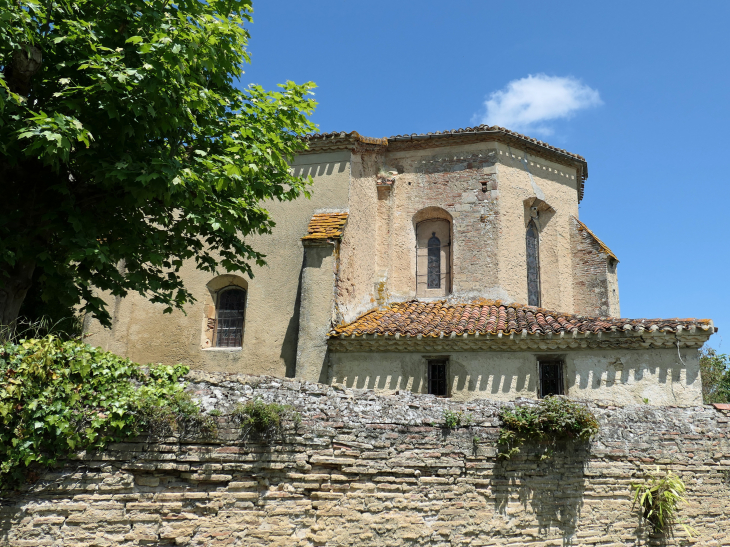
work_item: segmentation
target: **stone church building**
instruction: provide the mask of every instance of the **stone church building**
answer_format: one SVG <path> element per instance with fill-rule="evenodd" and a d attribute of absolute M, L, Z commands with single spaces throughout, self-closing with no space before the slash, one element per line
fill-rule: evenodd
<path fill-rule="evenodd" d="M 552 394 L 624 404 L 701 405 L 698 350 L 714 331 L 712 321 L 692 319 L 623 319 L 620 314 L 616 256 L 578 217 L 588 171 L 585 158 L 499 127 L 481 126 L 438 133 L 403 135 L 380 139 L 364 137 L 355 132 L 308 135 L 309 149 L 291 165 L 297 174 L 312 177 L 311 199 L 266 204 L 277 224 L 273 235 L 257 237 L 251 244 L 268 257 L 266 267 L 255 267 L 252 280 L 224 272 L 214 277 L 189 265 L 183 275 L 198 301 L 184 313 L 162 314 L 162 308 L 137 295 L 110 301 L 114 327 L 108 331 L 92 320 L 86 324 L 87 341 L 140 362 L 184 363 L 198 369 L 290 377 L 392 393 L 404 390 L 458 399 L 536 397 Z"/>

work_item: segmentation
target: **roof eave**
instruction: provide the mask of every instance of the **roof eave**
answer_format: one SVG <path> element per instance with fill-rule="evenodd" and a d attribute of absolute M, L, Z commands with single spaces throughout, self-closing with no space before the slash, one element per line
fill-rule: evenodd
<path fill-rule="evenodd" d="M 451 334 L 440 337 L 378 334 L 352 335 L 339 335 L 331 333 L 327 344 L 332 352 L 384 352 L 493 351 L 547 351 L 556 350 L 577 351 L 597 349 L 643 349 L 700 348 L 715 331 L 711 321 L 707 326 L 678 332 L 656 330 L 572 333 L 548 334 L 509 333 L 483 334 L 477 333 Z"/>

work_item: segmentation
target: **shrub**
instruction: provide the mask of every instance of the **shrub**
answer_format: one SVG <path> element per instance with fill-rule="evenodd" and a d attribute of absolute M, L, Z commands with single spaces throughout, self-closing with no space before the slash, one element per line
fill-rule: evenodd
<path fill-rule="evenodd" d="M 107 443 L 137 434 L 145 427 L 174 429 L 173 419 L 197 420 L 200 412 L 195 403 L 183 392 L 184 385 L 178 380 L 189 371 L 183 365 L 150 367 L 147 371 L 129 360 L 76 341 L 64 341 L 53 335 L 38 339 L 25 339 L 18 342 L 0 344 L 0 489 L 14 488 L 23 482 L 31 468 L 52 466 L 76 450 L 101 450 Z"/>
<path fill-rule="evenodd" d="M 500 413 L 500 417 L 503 423 L 498 441 L 503 447 L 498 456 L 506 459 L 519 452 L 519 446 L 528 441 L 548 442 L 546 450 L 542 457 L 547 459 L 551 454 L 556 442 L 563 440 L 589 441 L 598 431 L 599 425 L 595 415 L 584 405 L 560 396 L 548 396 L 534 406 L 525 406 L 517 407 L 513 410 L 504 409 Z"/>
<path fill-rule="evenodd" d="M 445 427 L 449 429 L 454 429 L 458 427 L 471 425 L 473 419 L 471 414 L 460 411 L 455 412 L 448 409 L 443 409 L 443 416 Z"/>
<path fill-rule="evenodd" d="M 297 428 L 301 422 L 301 417 L 299 413 L 295 412 L 291 406 L 274 403 L 265 403 L 260 397 L 236 407 L 231 415 L 239 422 L 245 437 L 253 436 L 266 441 L 270 441 L 282 435 L 284 422 L 287 419 L 292 421 Z"/>
<path fill-rule="evenodd" d="M 631 488 L 634 492 L 633 505 L 638 504 L 642 511 L 642 519 L 652 527 L 652 531 L 657 534 L 673 534 L 673 529 L 676 524 L 680 524 L 690 538 L 696 534 L 696 530 L 680 521 L 678 517 L 678 508 L 680 503 L 688 503 L 684 496 L 686 487 L 681 478 L 669 471 L 662 475 L 658 466 L 655 473 L 648 473 L 644 483 L 632 483 Z"/>

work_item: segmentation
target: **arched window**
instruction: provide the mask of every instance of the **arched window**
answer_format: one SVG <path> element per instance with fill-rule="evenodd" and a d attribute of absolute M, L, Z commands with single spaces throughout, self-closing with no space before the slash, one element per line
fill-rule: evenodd
<path fill-rule="evenodd" d="M 526 251 L 527 273 L 528 305 L 535 306 L 540 306 L 540 284 L 539 249 L 539 235 L 536 224 L 531 220 L 528 226 L 526 234 Z"/>
<path fill-rule="evenodd" d="M 451 225 L 449 220 L 442 218 L 430 218 L 416 223 L 416 297 L 440 297 L 448 295 L 451 290 Z"/>
<path fill-rule="evenodd" d="M 246 291 L 238 287 L 232 287 L 223 290 L 218 294 L 216 308 L 216 322 L 215 347 L 242 347 L 242 342 L 246 297 Z"/>
<path fill-rule="evenodd" d="M 427 289 L 437 289 L 441 288 L 441 242 L 434 231 L 432 232 L 432 236 L 428 241 L 427 254 L 428 258 L 427 273 Z"/>

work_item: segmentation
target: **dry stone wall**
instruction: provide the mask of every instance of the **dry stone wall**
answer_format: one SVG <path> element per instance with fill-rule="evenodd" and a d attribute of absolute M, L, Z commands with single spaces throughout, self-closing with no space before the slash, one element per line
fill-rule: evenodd
<path fill-rule="evenodd" d="M 505 403 L 474 401 L 464 404 L 406 392 L 391 396 L 282 379 L 193 372 L 190 386 L 205 408 L 223 411 L 215 440 L 183 435 L 160 439 L 141 437 L 111 446 L 101 454 L 83 453 L 63 468 L 48 473 L 25 491 L 3 499 L 0 508 L 0 545 L 27 546 L 193 545 L 210 546 L 310 546 L 501 545 L 518 546 L 687 544 L 683 531 L 668 539 L 653 538 L 640 526 L 638 511 L 631 506 L 630 484 L 658 465 L 678 473 L 687 484 L 689 504 L 680 513 L 702 534 L 692 544 L 713 546 L 730 545 L 730 431 L 728 414 L 711 406 L 688 408 L 640 406 L 614 407 L 591 403 L 601 422 L 601 434 L 588 446 L 564 445 L 548 460 L 540 460 L 536 449 L 528 447 L 507 462 L 497 459 L 498 412 Z M 302 415 L 301 425 L 287 424 L 284 437 L 268 444 L 242 438 L 240 428 L 225 416 L 238 402 L 255 398 L 293 405 Z M 449 431 L 441 427 L 444 409 L 471 413 L 474 425 Z"/>

